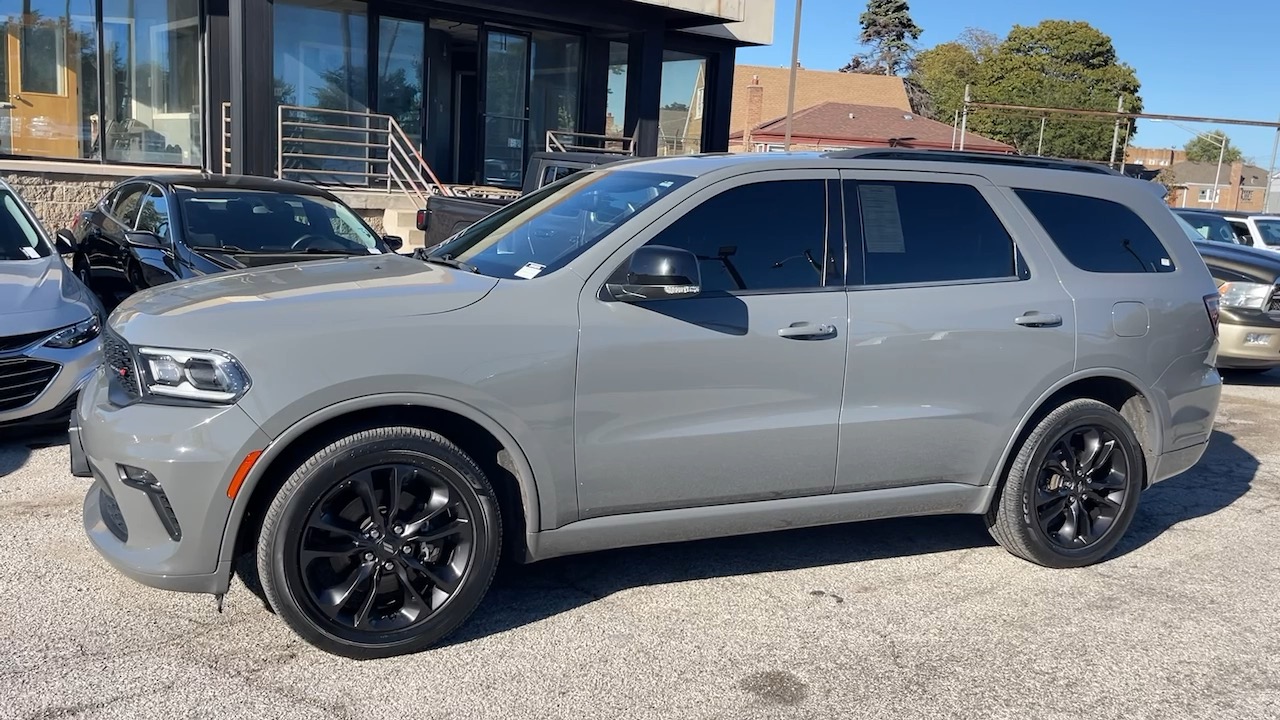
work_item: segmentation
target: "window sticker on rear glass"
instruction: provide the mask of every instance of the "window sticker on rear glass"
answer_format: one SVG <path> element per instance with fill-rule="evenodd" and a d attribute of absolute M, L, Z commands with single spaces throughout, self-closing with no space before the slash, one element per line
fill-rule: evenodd
<path fill-rule="evenodd" d="M 866 250 L 870 253 L 906 253 L 905 242 L 895 187 L 889 186 L 863 184 L 858 186 L 862 213 Z"/>

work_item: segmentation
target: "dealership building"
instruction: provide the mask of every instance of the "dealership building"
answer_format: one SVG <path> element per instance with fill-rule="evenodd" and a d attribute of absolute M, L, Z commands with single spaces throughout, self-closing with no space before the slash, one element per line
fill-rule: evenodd
<path fill-rule="evenodd" d="M 442 185 L 520 186 L 530 154 L 549 145 L 619 146 L 644 156 L 728 149 L 736 48 L 772 41 L 773 0 L 484 0 L 473 2 L 386 0 L 0 0 L 4 47 L 0 55 L 0 174 L 21 190 L 49 225 L 58 228 L 120 178 L 166 168 L 276 176 L 347 188 L 354 195 L 386 195 L 413 204 L 413 196 Z M 366 216 L 376 220 L 379 202 L 366 200 Z"/>

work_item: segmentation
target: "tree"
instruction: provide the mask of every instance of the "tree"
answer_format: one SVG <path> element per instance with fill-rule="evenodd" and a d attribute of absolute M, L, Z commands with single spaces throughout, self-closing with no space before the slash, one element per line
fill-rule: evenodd
<path fill-rule="evenodd" d="M 674 101 L 661 107 L 665 110 L 680 111 L 689 111 L 689 105 L 676 101 Z"/>
<path fill-rule="evenodd" d="M 867 0 L 867 10 L 860 15 L 859 22 L 862 29 L 858 41 L 871 50 L 860 56 L 855 56 L 841 71 L 894 75 L 909 69 L 910 59 L 914 49 L 912 44 L 923 32 L 911 17 L 908 0 Z"/>
<path fill-rule="evenodd" d="M 918 54 L 915 58 L 910 79 L 931 99 L 932 111 L 927 116 L 942 122 L 951 123 L 954 119 L 954 113 L 962 108 L 965 85 L 978 82 L 980 62 L 978 55 L 959 41 L 941 44 Z"/>
<path fill-rule="evenodd" d="M 979 70 L 973 90 L 974 99 L 998 103 L 1115 111 L 1118 96 L 1123 95 L 1125 111 L 1141 112 L 1140 83 L 1133 68 L 1119 61 L 1110 37 L 1083 21 L 1046 20 L 1035 26 L 1015 26 L 990 56 L 977 63 Z M 1049 117 L 1045 126 L 1044 151 L 1046 155 L 1079 159 L 1106 160 L 1110 155 L 1115 124 L 1109 120 L 1094 121 Z M 969 130 L 1009 143 L 1025 152 L 1037 149 L 1041 124 L 1039 116 L 989 111 L 971 112 L 969 119 Z M 1135 133 L 1132 124 L 1127 124 L 1120 138 Z"/>
<path fill-rule="evenodd" d="M 1203 135 L 1199 135 L 1189 141 L 1184 148 L 1188 161 L 1218 163 L 1220 152 L 1224 163 L 1233 163 L 1244 159 L 1241 150 L 1232 144 L 1229 137 L 1221 130 L 1215 130 Z M 1224 152 L 1221 142 L 1226 143 Z"/>

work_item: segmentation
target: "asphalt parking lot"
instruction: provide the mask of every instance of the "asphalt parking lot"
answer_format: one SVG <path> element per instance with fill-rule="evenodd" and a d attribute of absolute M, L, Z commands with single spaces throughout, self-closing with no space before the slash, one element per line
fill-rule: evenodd
<path fill-rule="evenodd" d="M 295 638 L 238 579 L 219 615 L 210 596 L 172 594 L 141 587 L 110 570 L 90 548 L 79 523 L 84 482 L 68 475 L 65 439 L 53 437 L 0 445 L 0 633 L 0 718 L 651 718 L 872 717 L 897 718 L 1280 718 L 1280 616 L 1275 601 L 1280 575 L 1276 512 L 1280 512 L 1280 372 L 1229 381 L 1211 450 L 1194 471 L 1148 491 L 1127 539 L 1108 562 L 1075 572 L 1044 570 L 1015 559 L 993 544 L 976 518 L 908 519 L 595 554 L 505 571 L 475 617 L 447 645 L 414 657 L 358 663 L 319 653 Z"/>

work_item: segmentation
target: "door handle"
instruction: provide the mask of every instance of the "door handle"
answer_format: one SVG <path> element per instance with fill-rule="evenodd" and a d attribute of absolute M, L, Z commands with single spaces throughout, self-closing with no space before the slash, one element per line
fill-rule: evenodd
<path fill-rule="evenodd" d="M 788 339 L 811 340 L 827 339 L 836 336 L 836 326 L 829 324 L 817 324 L 805 322 L 798 322 L 777 331 L 779 337 Z"/>
<path fill-rule="evenodd" d="M 1056 327 L 1061 326 L 1063 321 L 1060 315 L 1052 313 L 1041 313 L 1037 311 L 1028 311 L 1021 316 L 1015 319 L 1015 323 L 1021 326 L 1037 328 L 1042 327 Z"/>

